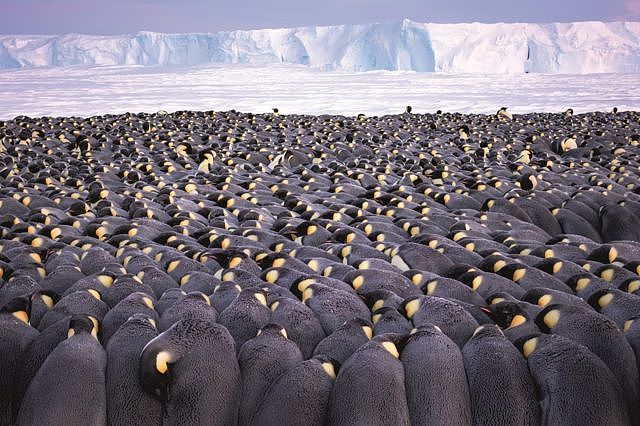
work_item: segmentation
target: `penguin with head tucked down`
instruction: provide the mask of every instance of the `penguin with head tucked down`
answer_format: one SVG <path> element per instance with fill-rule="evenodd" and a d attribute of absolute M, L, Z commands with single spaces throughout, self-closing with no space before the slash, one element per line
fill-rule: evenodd
<path fill-rule="evenodd" d="M 281 374 L 269 389 L 267 393 L 261 401 L 251 424 L 257 426 L 283 425 L 292 426 L 321 425 L 325 423 L 331 391 L 340 365 L 335 361 L 322 356 L 314 356 L 314 357 L 295 366 Z"/>
<path fill-rule="evenodd" d="M 66 425 L 107 424 L 107 410 L 105 376 L 107 358 L 104 350 L 93 333 L 85 328 L 79 329 L 70 324 L 67 339 L 59 343 L 46 359 L 31 382 L 24 396 L 18 415 L 16 425 L 33 425 L 37 424 Z"/>
<path fill-rule="evenodd" d="M 99 322 L 93 317 L 82 315 L 74 315 L 65 317 L 48 327 L 37 335 L 22 352 L 20 368 L 16 373 L 14 384 L 14 393 L 17 401 L 21 401 L 30 383 L 48 356 L 57 346 L 57 345 L 68 337 L 69 330 L 73 329 L 75 334 L 87 332 L 92 334 L 97 338 L 99 330 Z M 14 407 L 16 415 L 20 406 Z"/>
<path fill-rule="evenodd" d="M 14 380 L 19 377 L 19 367 L 22 362 L 22 354 L 29 345 L 38 335 L 38 331 L 29 325 L 29 299 L 25 297 L 19 297 L 8 302 L 0 308 L 0 350 L 2 354 L 0 358 L 0 424 L 13 424 L 15 411 L 16 413 L 23 393 L 16 393 L 14 386 Z"/>
<path fill-rule="evenodd" d="M 479 325 L 472 315 L 455 302 L 441 298 L 429 296 L 420 296 L 422 297 L 411 298 L 406 300 L 403 306 L 404 312 L 407 318 L 411 319 L 415 327 L 428 323 L 438 326 L 443 332 L 461 348 L 463 347 L 469 338 L 473 335 L 474 331 Z"/>
<path fill-rule="evenodd" d="M 304 358 L 297 345 L 287 338 L 286 330 L 277 324 L 268 324 L 259 330 L 258 335 L 243 344 L 238 354 L 238 359 L 242 381 L 242 396 L 239 411 L 239 425 L 247 425 L 252 423 L 259 403 L 264 397 L 270 387 L 280 375 L 302 362 Z"/>
<path fill-rule="evenodd" d="M 471 425 L 471 403 L 468 385 L 462 355 L 458 346 L 445 335 L 436 326 L 425 324 L 415 329 L 408 338 L 400 356 L 405 372 L 405 385 L 410 416 L 412 425 Z"/>
<path fill-rule="evenodd" d="M 619 383 L 626 401 L 629 412 L 629 417 L 635 424 L 640 408 L 637 403 L 640 397 L 640 379 L 633 351 L 623 334 L 613 321 L 589 308 L 582 308 L 577 306 L 553 304 L 547 306 L 537 316 L 536 323 L 543 332 L 557 334 L 570 339 L 586 347 L 603 361 L 605 365 L 609 368 Z"/>
<path fill-rule="evenodd" d="M 327 425 L 391 425 L 407 426 L 411 424 L 405 389 L 405 375 L 403 365 L 399 359 L 404 336 L 388 334 L 376 337 L 358 349 L 342 366 L 335 380 L 330 399 L 326 422 Z"/>
<path fill-rule="evenodd" d="M 234 341 L 225 327 L 205 321 L 194 319 L 180 320 L 166 331 L 149 342 L 141 352 L 139 364 L 140 381 L 144 389 L 164 403 L 163 424 L 206 424 L 221 425 L 236 424 L 241 393 L 241 382 Z"/>
<path fill-rule="evenodd" d="M 371 323 L 360 318 L 355 318 L 344 323 L 331 334 L 318 343 L 313 353 L 314 356 L 324 356 L 332 359 L 341 364 L 345 362 L 357 349 L 370 340 L 373 336 L 373 331 Z"/>
<path fill-rule="evenodd" d="M 303 303 L 297 300 L 284 297 L 280 297 L 270 305 L 272 312 L 270 322 L 280 325 L 286 330 L 289 339 L 297 344 L 305 359 L 310 358 L 319 342 L 326 337 L 322 326 L 312 310 Z"/>
<path fill-rule="evenodd" d="M 570 424 L 581 425 L 625 425 L 632 424 L 628 416 L 624 397 L 619 385 L 605 364 L 595 355 L 585 347 L 561 336 L 541 334 L 520 339 L 516 344 L 524 354 L 540 398 L 540 415 L 539 424 L 566 425 Z"/>
<path fill-rule="evenodd" d="M 236 342 L 236 349 L 239 351 L 242 345 L 248 340 L 256 336 L 259 329 L 268 324 L 271 315 L 271 311 L 268 306 L 266 296 L 264 292 L 251 289 L 243 289 L 238 296 L 218 317 L 218 323 L 226 327 Z"/>
<path fill-rule="evenodd" d="M 478 328 L 463 348 L 462 353 L 470 390 L 473 424 L 482 425 L 537 425 L 539 421 L 538 403 L 533 382 L 525 361 L 510 341 L 505 337 L 497 326 L 485 325 Z"/>
<path fill-rule="evenodd" d="M 140 354 L 147 343 L 158 335 L 155 325 L 155 320 L 141 313 L 137 313 L 132 316 L 113 333 L 106 347 L 107 358 L 106 379 L 108 423 L 113 425 L 122 424 L 134 424 L 142 426 L 160 425 L 162 420 L 162 403 L 155 397 L 144 391 L 139 380 L 139 360 Z"/>

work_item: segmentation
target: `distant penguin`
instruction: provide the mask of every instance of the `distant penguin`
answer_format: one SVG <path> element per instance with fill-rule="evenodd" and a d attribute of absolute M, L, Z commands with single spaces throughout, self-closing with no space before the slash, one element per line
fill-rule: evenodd
<path fill-rule="evenodd" d="M 333 360 L 320 356 L 316 356 L 306 361 L 302 362 L 280 375 L 270 388 L 260 404 L 251 424 L 256 426 L 261 425 L 268 426 L 272 425 L 293 426 L 324 425 L 326 418 L 331 391 L 340 365 Z"/>
<path fill-rule="evenodd" d="M 509 112 L 507 111 L 507 107 L 501 107 L 497 112 L 496 114 L 499 119 L 508 120 L 513 120 L 513 115 Z"/>
<path fill-rule="evenodd" d="M 457 345 L 433 325 L 426 324 L 417 328 L 408 338 L 400 356 L 405 372 L 405 384 L 408 406 L 412 425 L 471 425 L 471 403 L 468 384 L 461 352 Z"/>
<path fill-rule="evenodd" d="M 539 421 L 538 403 L 533 382 L 525 361 L 515 347 L 505 337 L 497 326 L 481 326 L 463 348 L 462 353 L 470 390 L 473 425 L 537 425 Z"/>
<path fill-rule="evenodd" d="M 401 350 L 398 346 L 401 342 L 400 335 L 384 335 L 376 337 L 356 351 L 342 366 L 335 380 L 330 399 L 326 425 L 392 425 L 407 426 L 411 424 L 405 389 L 405 375 L 403 365 L 399 359 Z"/>
<path fill-rule="evenodd" d="M 275 324 L 268 324 L 260 329 L 257 336 L 249 340 L 243 344 L 238 354 L 238 359 L 242 381 L 242 394 L 239 411 L 239 425 L 248 425 L 253 423 L 259 403 L 266 395 L 268 390 L 279 376 L 303 361 L 303 357 L 297 345 L 287 338 L 285 329 Z"/>
<path fill-rule="evenodd" d="M 132 316 L 115 331 L 106 347 L 107 358 L 106 379 L 108 424 L 113 425 L 124 424 L 149 425 L 160 425 L 162 420 L 162 403 L 156 398 L 144 391 L 139 380 L 139 358 L 143 348 L 151 340 L 157 336 L 154 320 L 144 314 L 138 313 Z"/>
<path fill-rule="evenodd" d="M 75 328 L 70 328 L 68 333 L 69 337 L 57 345 L 42 365 L 28 387 L 18 414 L 16 425 L 34 425 L 38 424 L 59 425 L 103 425 L 107 423 L 107 409 L 105 375 L 107 359 L 105 351 L 92 333 L 84 329 L 77 333 Z"/>
<path fill-rule="evenodd" d="M 199 320 L 180 320 L 169 329 L 152 340 L 145 346 L 140 356 L 140 381 L 144 389 L 164 403 L 162 424 L 204 424 L 221 425 L 236 424 L 241 393 L 240 375 L 233 338 L 223 326 Z"/>
<path fill-rule="evenodd" d="M 605 364 L 585 347 L 561 336 L 555 335 L 539 335 L 534 337 L 521 339 L 517 344 L 524 354 L 540 397 L 540 424 L 555 425 L 565 425 L 569 424 L 592 425 L 604 424 L 611 425 L 625 425 L 632 424 L 626 412 L 625 400 L 619 385 Z"/>

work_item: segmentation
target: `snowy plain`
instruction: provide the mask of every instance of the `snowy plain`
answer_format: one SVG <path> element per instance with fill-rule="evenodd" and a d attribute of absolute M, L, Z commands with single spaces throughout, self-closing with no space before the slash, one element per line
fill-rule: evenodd
<path fill-rule="evenodd" d="M 41 116 L 90 116 L 108 113 L 172 111 L 179 110 L 236 110 L 246 112 L 268 112 L 275 106 L 284 114 L 308 114 L 379 115 L 401 113 L 410 104 L 418 114 L 439 110 L 464 113 L 493 113 L 501 106 L 506 106 L 514 113 L 537 112 L 558 112 L 572 107 L 576 113 L 592 111 L 610 111 L 615 105 L 621 110 L 640 110 L 640 74 L 457 74 L 404 71 L 376 71 L 362 72 L 324 71 L 300 65 L 209 64 L 190 66 L 84 66 L 23 68 L 0 71 L 0 119 L 10 119 L 18 115 Z"/>

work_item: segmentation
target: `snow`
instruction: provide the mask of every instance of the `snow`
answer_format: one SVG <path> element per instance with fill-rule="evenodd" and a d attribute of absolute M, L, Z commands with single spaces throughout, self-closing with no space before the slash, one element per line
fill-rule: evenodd
<path fill-rule="evenodd" d="M 443 72 L 450 73 L 501 73 L 512 74 L 535 73 L 587 74 L 596 73 L 640 73 L 640 22 L 589 22 L 542 24 L 430 24 L 404 20 L 399 22 L 337 26 L 225 32 L 206 34 L 167 34 L 147 32 L 117 36 L 95 36 L 72 34 L 56 36 L 0 36 L 0 68 L 42 67 L 80 65 L 121 65 L 288 64 L 303 65 L 322 70 L 349 71 L 369 71 L 373 70 Z"/>
<path fill-rule="evenodd" d="M 108 113 L 172 111 L 188 109 L 203 110 L 236 110 L 248 112 L 268 112 L 275 106 L 283 113 L 377 115 L 401 113 L 410 104 L 417 113 L 439 110 L 466 113 L 495 113 L 500 106 L 508 106 L 512 113 L 537 112 L 560 112 L 572 106 L 576 113 L 591 111 L 610 111 L 615 105 L 621 110 L 640 110 L 640 74 L 599 74 L 577 75 L 543 74 L 458 74 L 403 71 L 377 71 L 363 72 L 325 71 L 300 65 L 283 65 L 211 64 L 184 66 L 84 66 L 27 68 L 0 70 L 0 119 L 9 119 L 19 115 L 88 116 Z M 293 43 L 287 52 L 294 55 L 296 47 Z"/>

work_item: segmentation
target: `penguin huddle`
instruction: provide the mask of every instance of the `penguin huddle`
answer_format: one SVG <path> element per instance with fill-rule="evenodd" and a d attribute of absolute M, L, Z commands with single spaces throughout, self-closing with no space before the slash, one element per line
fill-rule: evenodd
<path fill-rule="evenodd" d="M 72 117 L 20 117 L 0 123 L 0 363 L 0 425 L 236 425 L 433 425 L 531 424 L 640 425 L 640 116 L 636 112 L 512 115 L 503 108 L 495 115 L 418 114 L 408 106 L 404 114 L 378 117 L 313 116 L 209 111 Z"/>

